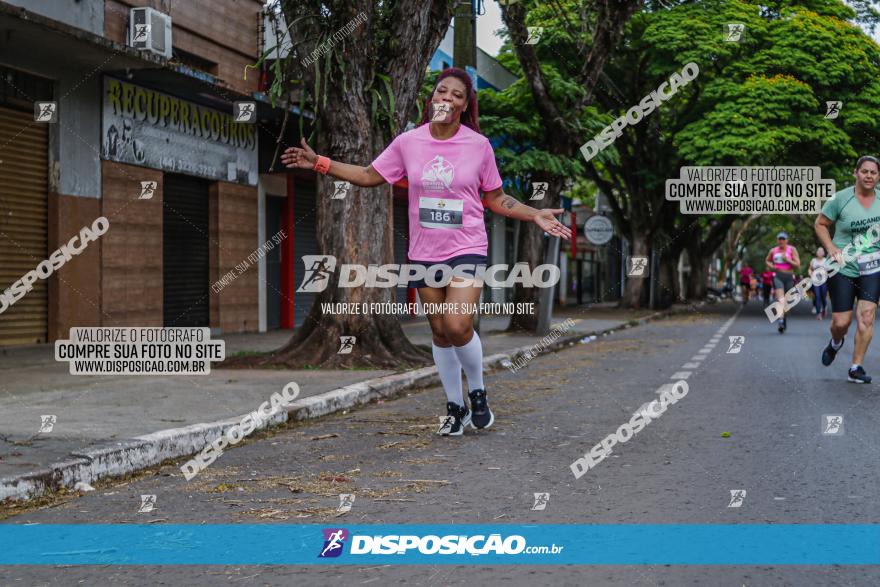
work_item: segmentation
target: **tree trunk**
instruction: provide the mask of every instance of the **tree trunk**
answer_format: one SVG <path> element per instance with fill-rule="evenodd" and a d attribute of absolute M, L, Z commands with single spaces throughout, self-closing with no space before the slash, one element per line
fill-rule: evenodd
<path fill-rule="evenodd" d="M 673 304 L 679 302 L 681 297 L 680 286 L 678 276 L 678 262 L 680 255 L 680 251 L 667 248 L 660 254 L 659 271 L 657 278 L 657 286 L 655 294 L 655 307 L 660 309 L 667 308 Z"/>
<path fill-rule="evenodd" d="M 287 62 L 291 80 L 302 80 L 301 88 L 312 93 L 305 109 L 315 112 L 316 144 L 311 145 L 317 153 L 345 163 L 368 166 L 389 141 L 388 132 L 402 127 L 414 106 L 426 67 L 451 21 L 451 4 L 445 0 L 432 0 L 414 5 L 361 1 L 283 0 L 282 9 L 296 47 Z M 249 361 L 248 365 L 282 365 L 288 368 L 319 366 L 326 368 L 350 368 L 355 367 L 396 368 L 430 364 L 430 353 L 413 345 L 403 333 L 399 316 L 392 314 L 324 314 L 321 304 L 334 303 L 356 304 L 393 301 L 396 289 L 371 287 L 339 288 L 339 266 L 346 264 L 367 266 L 394 262 L 391 231 L 392 217 L 391 187 L 361 188 L 352 184 L 344 199 L 331 199 L 334 178 L 318 176 L 317 205 L 317 247 L 322 254 L 335 257 L 337 269 L 328 275 L 326 288 L 317 295 L 305 321 L 286 346 L 272 354 Z M 373 110 L 376 85 L 385 97 L 386 88 L 377 76 L 376 66 L 389 75 L 394 107 L 391 125 Z M 340 354 L 341 337 L 357 337 L 350 353 Z M 314 63 L 302 65 L 308 55 L 319 55 Z M 390 110 L 391 99 L 382 98 Z"/>
<path fill-rule="evenodd" d="M 544 237 L 544 233 L 534 222 L 522 222 L 519 234 L 517 263 L 526 263 L 533 273 L 537 266 L 544 263 L 545 253 L 548 239 Z M 535 312 L 530 314 L 526 313 L 512 315 L 508 330 L 512 332 L 517 331 L 537 332 L 538 317 L 541 311 L 540 298 L 541 288 L 531 287 L 524 287 L 518 282 L 514 290 L 513 303 L 534 303 Z M 544 199 L 533 202 L 526 200 L 527 204 L 539 209 L 558 207 L 562 178 L 540 174 L 535 174 L 532 179 L 536 181 L 546 181 L 549 185 Z M 554 304 L 551 297 L 550 305 Z"/>
<path fill-rule="evenodd" d="M 686 288 L 688 300 L 699 300 L 705 298 L 707 294 L 708 282 L 708 260 L 699 246 L 690 246 L 687 248 L 690 267 L 690 278 Z"/>
<path fill-rule="evenodd" d="M 648 269 L 646 270 L 646 277 L 628 277 L 626 281 L 623 297 L 621 301 L 621 306 L 629 308 L 638 309 L 647 303 L 648 286 L 649 280 L 654 277 L 647 274 L 651 270 L 650 263 L 650 257 L 648 247 L 649 241 L 645 234 L 634 234 L 630 240 L 631 244 L 631 249 L 630 256 L 635 257 L 639 256 L 648 258 Z"/>

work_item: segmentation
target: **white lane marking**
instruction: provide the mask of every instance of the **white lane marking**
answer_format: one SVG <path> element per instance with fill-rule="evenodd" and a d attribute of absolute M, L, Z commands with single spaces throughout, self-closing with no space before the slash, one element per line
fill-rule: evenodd
<path fill-rule="evenodd" d="M 699 367 L 699 363 L 695 362 L 688 362 L 683 365 L 682 366 L 683 369 L 695 369 Z"/>
<path fill-rule="evenodd" d="M 672 379 L 677 379 L 675 380 L 684 379 L 688 379 L 692 372 L 690 371 L 679 371 L 681 372 L 677 372 L 670 377 Z"/>

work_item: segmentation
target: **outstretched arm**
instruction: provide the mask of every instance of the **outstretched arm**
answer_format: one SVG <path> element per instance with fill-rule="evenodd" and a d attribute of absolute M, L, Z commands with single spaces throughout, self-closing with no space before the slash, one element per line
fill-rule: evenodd
<path fill-rule="evenodd" d="M 330 161 L 330 165 L 327 175 L 343 180 L 362 187 L 374 187 L 387 182 L 371 165 L 366 167 L 334 161 Z M 318 156 L 302 138 L 301 140 L 302 148 L 292 147 L 285 150 L 281 156 L 282 163 L 289 168 L 313 169 Z"/>
<path fill-rule="evenodd" d="M 553 236 L 557 236 L 569 241 L 572 237 L 571 229 L 559 222 L 554 216 L 564 213 L 564 209 L 536 209 L 520 202 L 511 196 L 504 194 L 501 188 L 485 193 L 488 208 L 497 214 L 519 220 L 535 222 L 541 229 Z"/>

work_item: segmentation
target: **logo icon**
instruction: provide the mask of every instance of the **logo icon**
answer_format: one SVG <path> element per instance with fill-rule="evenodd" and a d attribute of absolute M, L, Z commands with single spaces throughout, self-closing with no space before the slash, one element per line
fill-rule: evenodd
<path fill-rule="evenodd" d="M 726 354 L 738 354 L 742 349 L 745 340 L 745 336 L 729 336 L 729 347 Z"/>
<path fill-rule="evenodd" d="M 349 535 L 347 529 L 323 529 L 324 540 L 323 547 L 317 558 L 331 558 L 340 556 L 343 551 L 344 544 Z"/>
<path fill-rule="evenodd" d="M 350 182 L 346 181 L 334 181 L 334 191 L 333 195 L 330 199 L 344 199 L 348 192 L 351 187 Z"/>
<path fill-rule="evenodd" d="M 452 106 L 447 103 L 437 103 L 431 102 L 431 121 L 434 122 L 448 122 L 447 121 L 452 110 Z"/>
<path fill-rule="evenodd" d="M 157 181 L 141 181 L 141 192 L 138 199 L 152 199 L 154 193 L 157 188 Z"/>
<path fill-rule="evenodd" d="M 549 501 L 550 493 L 534 493 L 534 503 L 531 509 L 533 511 L 544 511 Z"/>
<path fill-rule="evenodd" d="M 454 416 L 439 416 L 440 426 L 437 431 L 437 435 L 446 435 L 451 433 L 454 425 Z"/>
<path fill-rule="evenodd" d="M 739 42 L 745 30 L 745 25 L 741 23 L 729 23 L 724 26 L 726 27 L 725 38 L 724 40 L 727 42 Z"/>
<path fill-rule="evenodd" d="M 440 419 L 440 428 L 437 429 L 437 434 L 448 434 L 452 431 L 452 427 L 455 423 L 455 419 L 451 416 L 438 416 Z"/>
<path fill-rule="evenodd" d="M 41 415 L 41 424 L 39 429 L 39 433 L 47 433 L 52 432 L 54 426 L 57 421 L 57 415 Z"/>
<path fill-rule="evenodd" d="M 147 22 L 143 24 L 134 24 L 134 30 L 132 34 L 132 42 L 134 43 L 138 42 L 147 43 L 149 42 L 150 32 L 150 26 Z"/>
<path fill-rule="evenodd" d="M 352 508 L 355 498 L 355 494 L 339 494 L 340 502 L 337 512 L 342 513 L 349 512 Z"/>
<path fill-rule="evenodd" d="M 543 35 L 544 27 L 527 27 L 528 31 L 528 36 L 524 44 L 533 45 L 538 43 Z"/>
<path fill-rule="evenodd" d="M 844 431 L 844 424 L 843 415 L 826 414 L 822 416 L 822 435 L 843 435 Z"/>
<path fill-rule="evenodd" d="M 340 348 L 337 354 L 351 354 L 352 351 L 356 342 L 356 336 L 340 336 Z"/>
<path fill-rule="evenodd" d="M 542 200 L 546 194 L 549 184 L 548 182 L 532 182 L 533 191 L 530 200 Z"/>
<path fill-rule="evenodd" d="M 826 119 L 837 119 L 843 104 L 842 101 L 826 101 L 826 113 L 824 117 Z"/>
<path fill-rule="evenodd" d="M 50 123 L 57 123 L 57 102 L 34 102 L 34 118 L 35 122 Z"/>
<path fill-rule="evenodd" d="M 730 490 L 730 501 L 727 507 L 730 508 L 737 508 L 741 507 L 746 496 L 746 490 L 742 489 L 736 490 Z"/>
<path fill-rule="evenodd" d="M 238 123 L 247 123 L 252 124 L 256 123 L 256 102 L 233 102 L 234 110 L 234 120 Z"/>
<path fill-rule="evenodd" d="M 152 511 L 155 509 L 156 501 L 156 495 L 141 495 L 141 504 L 138 510 L 138 513 L 147 513 Z"/>
<path fill-rule="evenodd" d="M 449 189 L 454 177 L 454 169 L 452 165 L 440 155 L 437 155 L 423 168 L 422 178 L 423 188 L 432 191 L 441 191 Z"/>
<path fill-rule="evenodd" d="M 295 291 L 300 292 L 318 293 L 325 290 L 329 282 L 329 278 L 334 272 L 336 265 L 336 257 L 328 255 L 306 255 L 302 257 L 306 272 L 300 287 Z"/>
<path fill-rule="evenodd" d="M 627 276 L 636 277 L 640 277 L 644 276 L 648 261 L 647 257 L 630 257 L 630 269 Z"/>

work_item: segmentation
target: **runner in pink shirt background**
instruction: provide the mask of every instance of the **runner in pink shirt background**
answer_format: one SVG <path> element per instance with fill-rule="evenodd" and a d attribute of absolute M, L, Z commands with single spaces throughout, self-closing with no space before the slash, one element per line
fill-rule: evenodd
<path fill-rule="evenodd" d="M 749 302 L 749 296 L 752 286 L 752 280 L 754 272 L 753 268 L 747 264 L 744 264 L 740 270 L 740 283 L 742 291 L 742 304 L 745 305 Z"/>
<path fill-rule="evenodd" d="M 281 158 L 288 168 L 312 169 L 362 187 L 372 187 L 409 178 L 409 262 L 426 265 L 443 264 L 453 267 L 486 265 L 488 241 L 483 216 L 482 191 L 489 211 L 516 219 L 533 222 L 550 235 L 570 240 L 572 232 L 555 218 L 563 209 L 534 209 L 503 193 L 492 145 L 480 132 L 477 96 L 469 75 L 460 68 L 449 68 L 440 73 L 435 89 L 426 106 L 421 126 L 400 135 L 367 167 L 343 163 L 319 156 L 302 140 L 302 148 L 287 148 Z M 437 432 L 442 435 L 461 435 L 468 424 L 475 428 L 489 428 L 495 420 L 489 408 L 482 370 L 483 353 L 480 338 L 473 328 L 473 313 L 449 312 L 444 314 L 427 314 L 433 336 L 432 352 L 447 398 L 447 414 Z M 472 305 L 479 302 L 482 284 L 471 281 L 470 285 L 432 287 L 423 281 L 416 284 L 422 303 Z M 463 369 L 468 380 L 470 409 L 464 400 L 461 374 Z M 466 278 L 454 277 L 451 281 L 467 283 Z"/>

